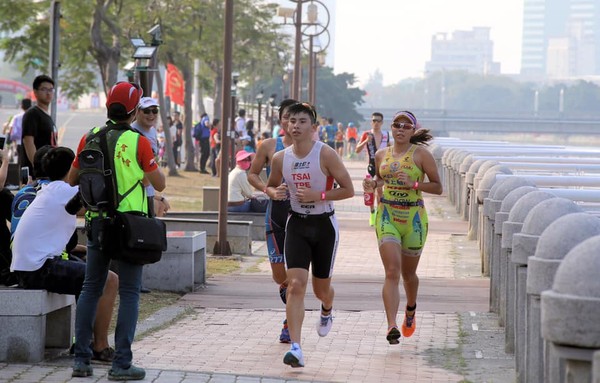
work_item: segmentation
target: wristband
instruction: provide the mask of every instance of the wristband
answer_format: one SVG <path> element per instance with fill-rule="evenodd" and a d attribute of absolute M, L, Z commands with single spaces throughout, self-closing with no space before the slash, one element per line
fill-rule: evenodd
<path fill-rule="evenodd" d="M 325 196 L 326 192 L 324 191 L 322 192 L 321 193 L 321 200 L 324 201 L 325 201 Z"/>
<path fill-rule="evenodd" d="M 419 182 L 417 181 L 415 181 L 412 187 L 412 189 L 417 190 L 419 185 Z"/>

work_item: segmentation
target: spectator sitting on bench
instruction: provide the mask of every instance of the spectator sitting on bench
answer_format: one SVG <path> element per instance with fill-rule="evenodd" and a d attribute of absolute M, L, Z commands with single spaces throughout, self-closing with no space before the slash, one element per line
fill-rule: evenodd
<path fill-rule="evenodd" d="M 266 209 L 266 204 L 269 199 L 264 199 L 264 204 L 265 210 L 258 208 L 262 205 L 260 199 L 254 196 L 254 190 L 247 178 L 247 172 L 250 166 L 254 154 L 241 149 L 236 154 L 236 167 L 230 171 L 228 179 L 228 212 L 264 212 Z"/>
<path fill-rule="evenodd" d="M 71 186 L 65 181 L 75 155 L 71 149 L 63 147 L 51 148 L 42 159 L 42 168 L 51 181 L 43 187 L 22 215 L 12 243 L 13 257 L 10 270 L 16 272 L 19 282 L 19 287 L 27 289 L 44 289 L 50 292 L 79 296 L 82 289 L 87 263 L 63 259 L 63 251 L 76 228 L 76 216 L 69 214 L 64 207 L 76 194 L 79 188 Z M 108 330 L 111 319 L 117 291 L 118 281 L 116 274 L 109 272 L 108 278 L 97 308 L 94 330 L 94 359 L 106 362 L 112 361 L 114 350 L 108 346 Z"/>
<path fill-rule="evenodd" d="M 0 187 L 0 284 L 9 286 L 16 283 L 16 279 L 9 269 L 12 257 L 10 246 L 10 231 L 6 222 L 10 220 L 10 209 L 13 199 L 13 195 L 11 191 L 6 188 Z M 0 166 L 0 185 L 5 185 L 8 176 L 9 154 L 9 145 L 5 145 L 3 149 L 0 151 L 2 164 Z"/>

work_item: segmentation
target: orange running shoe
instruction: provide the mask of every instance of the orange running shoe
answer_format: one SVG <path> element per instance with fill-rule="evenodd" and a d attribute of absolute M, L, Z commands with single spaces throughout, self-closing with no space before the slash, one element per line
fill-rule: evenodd
<path fill-rule="evenodd" d="M 412 316 L 408 316 L 405 311 L 405 316 L 401 329 L 402 336 L 407 337 L 411 337 L 413 334 L 416 328 L 416 311 Z"/>

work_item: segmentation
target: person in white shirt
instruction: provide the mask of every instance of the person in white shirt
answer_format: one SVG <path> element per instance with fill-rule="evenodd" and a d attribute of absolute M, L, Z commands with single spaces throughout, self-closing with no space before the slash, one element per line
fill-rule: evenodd
<path fill-rule="evenodd" d="M 25 211 L 15 232 L 12 244 L 13 255 L 10 270 L 16 273 L 19 280 L 19 287 L 27 289 L 44 289 L 50 292 L 74 295 L 78 298 L 82 290 L 86 267 L 86 263 L 64 259 L 63 252 L 76 227 L 76 216 L 68 213 L 65 209 L 66 204 L 78 193 L 78 187 L 71 186 L 65 181 L 75 156 L 71 149 L 64 147 L 57 147 L 49 150 L 42 160 L 42 166 L 50 182 L 42 187 L 33 201 Z M 108 331 L 117 292 L 118 278 L 115 273 L 110 272 L 101 298 L 98 304 L 94 329 L 93 358 L 107 362 L 113 359 L 114 353 L 108 342 Z"/>
<path fill-rule="evenodd" d="M 236 155 L 236 167 L 230 171 L 228 178 L 228 212 L 249 212 L 251 209 L 251 201 L 254 191 L 247 178 L 247 172 L 250 167 L 254 154 L 241 149 Z"/>

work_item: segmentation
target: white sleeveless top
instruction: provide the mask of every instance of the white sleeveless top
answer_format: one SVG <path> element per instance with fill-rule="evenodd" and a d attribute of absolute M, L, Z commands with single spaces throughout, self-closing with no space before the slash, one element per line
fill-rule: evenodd
<path fill-rule="evenodd" d="M 326 176 L 321 169 L 320 160 L 320 153 L 324 143 L 319 141 L 315 141 L 311 150 L 308 155 L 303 158 L 298 158 L 293 151 L 293 145 L 284 149 L 283 167 L 282 171 L 283 177 L 286 181 L 290 195 L 291 208 L 294 212 L 305 215 L 317 215 L 334 211 L 333 201 L 323 201 L 319 200 L 308 203 L 302 203 L 295 197 L 298 186 L 303 186 L 320 192 L 332 189 L 334 179 L 330 176 Z"/>

